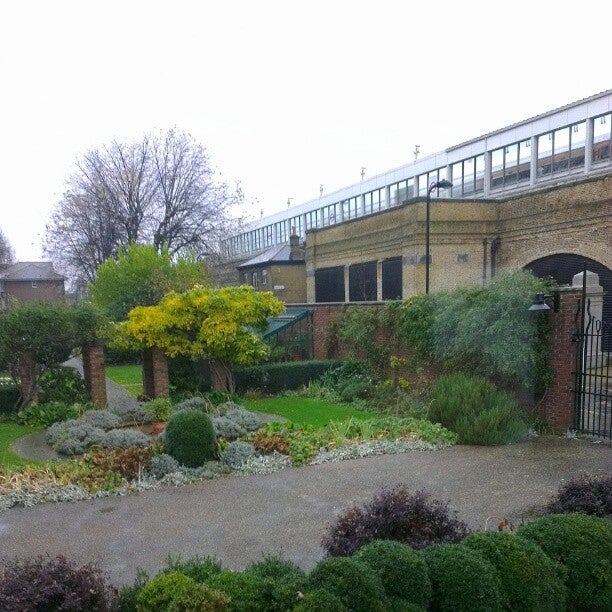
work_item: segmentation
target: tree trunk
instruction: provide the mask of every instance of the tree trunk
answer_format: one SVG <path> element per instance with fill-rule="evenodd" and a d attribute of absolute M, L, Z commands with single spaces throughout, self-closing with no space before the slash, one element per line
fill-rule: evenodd
<path fill-rule="evenodd" d="M 212 385 L 212 389 L 216 391 L 224 391 L 230 393 L 234 393 L 235 389 L 235 380 L 230 366 L 227 362 L 220 360 L 212 360 L 211 363 Z"/>

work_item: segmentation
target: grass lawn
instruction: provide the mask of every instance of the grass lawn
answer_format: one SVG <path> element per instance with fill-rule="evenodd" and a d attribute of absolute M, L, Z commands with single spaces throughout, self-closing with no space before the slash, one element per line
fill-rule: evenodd
<path fill-rule="evenodd" d="M 249 410 L 280 415 L 297 424 L 304 425 L 311 425 L 317 427 L 324 427 L 331 421 L 342 421 L 350 418 L 359 419 L 367 419 L 376 417 L 371 413 L 358 410 L 345 405 L 331 403 L 321 399 L 294 397 L 277 397 L 261 399 L 241 399 L 240 402 Z"/>
<path fill-rule="evenodd" d="M 2 422 L 0 425 L 0 471 L 7 468 L 16 468 L 22 466 L 36 464 L 37 462 L 28 461 L 17 456 L 10 452 L 10 447 L 13 442 L 19 438 L 38 430 L 37 428 L 11 423 L 6 423 Z"/>
<path fill-rule="evenodd" d="M 105 366 L 105 375 L 110 379 L 123 387 L 132 395 L 137 397 L 143 393 L 142 378 L 142 365 L 122 365 L 118 366 Z"/>

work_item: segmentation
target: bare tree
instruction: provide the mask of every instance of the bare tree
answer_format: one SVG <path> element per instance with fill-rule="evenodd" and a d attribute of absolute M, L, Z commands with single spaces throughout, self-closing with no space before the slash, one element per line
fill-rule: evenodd
<path fill-rule="evenodd" d="M 77 161 L 74 173 L 67 180 L 67 189 L 51 216 L 44 247 L 46 253 L 64 273 L 85 282 L 93 280 L 97 267 L 116 252 L 120 246 L 127 247 L 130 243 L 153 244 L 159 250 L 165 247 L 172 255 L 189 250 L 199 254 L 209 254 L 216 251 L 220 236 L 224 234 L 230 221 L 229 208 L 242 198 L 239 188 L 232 190 L 224 183 L 217 180 L 204 147 L 183 131 L 174 130 L 146 135 L 139 142 L 127 144 L 114 141 L 108 146 L 89 151 Z"/>
<path fill-rule="evenodd" d="M 0 266 L 5 266 L 14 263 L 15 255 L 12 247 L 10 243 L 0 228 Z"/>

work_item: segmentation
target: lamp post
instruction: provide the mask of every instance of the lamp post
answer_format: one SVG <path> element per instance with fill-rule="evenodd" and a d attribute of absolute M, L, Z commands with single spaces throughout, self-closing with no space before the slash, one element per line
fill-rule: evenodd
<path fill-rule="evenodd" d="M 430 211 L 431 193 L 435 190 L 451 188 L 453 186 L 451 182 L 445 179 L 440 181 L 431 183 L 427 191 L 426 204 L 426 245 L 425 249 L 426 253 L 426 268 L 425 289 L 425 293 L 429 294 L 430 274 Z"/>

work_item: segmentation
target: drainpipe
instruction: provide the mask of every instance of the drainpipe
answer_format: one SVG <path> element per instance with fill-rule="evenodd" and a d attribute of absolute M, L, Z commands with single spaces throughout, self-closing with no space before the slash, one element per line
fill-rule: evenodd
<path fill-rule="evenodd" d="M 487 248 L 488 242 L 487 237 L 483 238 L 483 267 L 482 282 L 483 286 L 485 286 L 487 278 Z"/>

